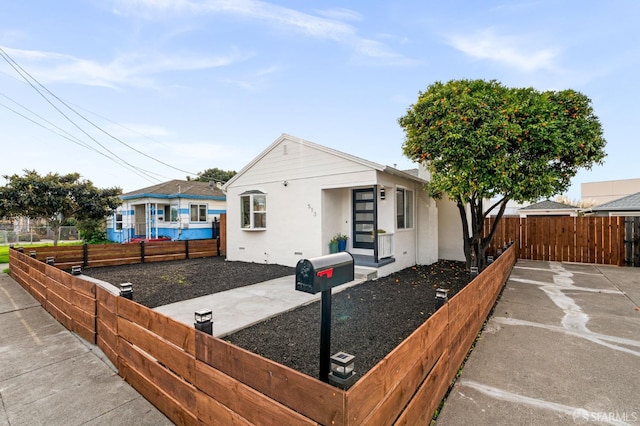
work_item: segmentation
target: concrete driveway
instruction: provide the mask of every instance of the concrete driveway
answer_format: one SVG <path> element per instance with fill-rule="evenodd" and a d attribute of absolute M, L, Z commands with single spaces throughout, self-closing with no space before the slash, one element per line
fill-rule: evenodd
<path fill-rule="evenodd" d="M 640 269 L 537 261 L 518 261 L 495 309 L 448 398 L 437 421 L 437 425 L 553 425 L 596 424 L 631 425 L 640 423 Z"/>

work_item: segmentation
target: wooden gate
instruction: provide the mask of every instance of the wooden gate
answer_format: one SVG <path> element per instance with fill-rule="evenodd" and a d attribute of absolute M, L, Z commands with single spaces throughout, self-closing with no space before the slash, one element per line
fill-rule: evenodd
<path fill-rule="evenodd" d="M 625 237 L 624 241 L 625 247 L 625 265 L 629 266 L 640 267 L 640 217 L 625 217 Z"/>

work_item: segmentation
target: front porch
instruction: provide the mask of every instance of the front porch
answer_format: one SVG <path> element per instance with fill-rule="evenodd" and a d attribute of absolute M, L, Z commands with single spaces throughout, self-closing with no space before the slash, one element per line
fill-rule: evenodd
<path fill-rule="evenodd" d="M 354 260 L 354 264 L 357 268 L 359 266 L 364 267 L 375 268 L 379 268 L 384 266 L 395 262 L 395 257 L 390 257 L 384 258 L 377 261 L 374 256 L 359 254 L 352 254 Z"/>

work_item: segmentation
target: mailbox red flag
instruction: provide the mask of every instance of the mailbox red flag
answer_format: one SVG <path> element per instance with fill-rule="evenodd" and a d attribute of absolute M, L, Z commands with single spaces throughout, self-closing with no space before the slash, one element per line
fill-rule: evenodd
<path fill-rule="evenodd" d="M 332 278 L 334 269 L 333 268 L 330 268 L 317 272 L 317 276 L 319 277 Z"/>

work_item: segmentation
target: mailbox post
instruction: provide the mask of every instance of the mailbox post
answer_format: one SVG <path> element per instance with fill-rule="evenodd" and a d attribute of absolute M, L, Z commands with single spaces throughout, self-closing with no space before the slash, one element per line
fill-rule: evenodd
<path fill-rule="evenodd" d="M 321 318 L 320 345 L 320 368 L 319 377 L 321 381 L 329 382 L 330 362 L 331 320 L 331 288 L 354 280 L 354 258 L 349 252 L 340 252 L 335 254 L 300 260 L 296 266 L 296 290 L 312 294 L 321 293 L 321 303 L 322 307 Z"/>

